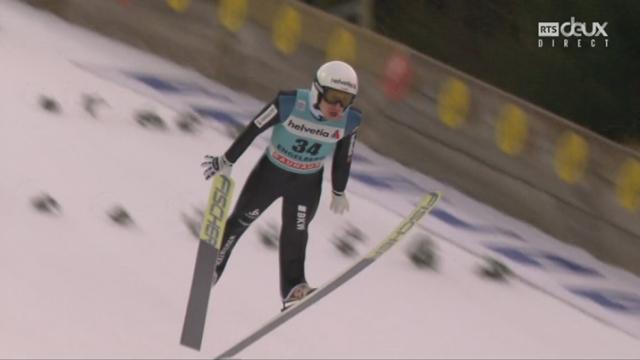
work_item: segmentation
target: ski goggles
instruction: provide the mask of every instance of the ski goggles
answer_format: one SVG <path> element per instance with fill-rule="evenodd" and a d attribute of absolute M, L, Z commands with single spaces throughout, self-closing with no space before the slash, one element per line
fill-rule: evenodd
<path fill-rule="evenodd" d="M 344 108 L 349 106 L 354 102 L 355 95 L 342 91 L 331 88 L 327 88 L 323 88 L 322 98 L 328 103 L 332 105 L 340 104 Z"/>

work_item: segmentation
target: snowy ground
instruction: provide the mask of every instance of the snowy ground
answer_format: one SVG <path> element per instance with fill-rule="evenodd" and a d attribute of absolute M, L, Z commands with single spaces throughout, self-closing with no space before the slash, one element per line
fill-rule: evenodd
<path fill-rule="evenodd" d="M 178 102 L 166 101 L 90 71 L 77 64 L 150 72 L 169 78 L 192 79 L 198 76 L 173 64 L 64 23 L 15 1 L 0 1 L 0 170 L 0 358 L 212 358 L 279 311 L 277 256 L 257 239 L 258 230 L 271 222 L 278 223 L 280 203 L 274 204 L 248 231 L 236 249 L 223 279 L 213 292 L 202 352 L 178 345 L 197 244 L 181 217 L 203 207 L 210 185 L 202 179 L 199 164 L 204 154 L 221 154 L 232 141 L 222 127 L 208 126 L 195 136 L 178 130 L 174 122 Z M 639 358 L 638 315 L 627 318 L 562 295 L 559 285 L 580 283 L 566 273 L 538 272 L 513 263 L 512 267 L 527 281 L 491 282 L 476 276 L 480 246 L 461 247 L 472 235 L 443 221 L 445 212 L 427 217 L 411 235 L 428 233 L 435 240 L 440 260 L 439 271 L 417 271 L 405 254 L 408 238 L 343 287 L 238 355 L 244 358 Z M 369 240 L 356 246 L 362 255 L 391 231 L 410 209 L 412 203 L 353 179 L 350 185 L 351 212 L 344 218 L 329 213 L 327 190 L 311 228 L 307 269 L 309 281 L 318 286 L 357 260 L 340 254 L 330 239 L 348 221 L 364 230 Z M 633 290 L 640 289 L 638 278 L 603 264 L 520 223 L 508 224 L 505 216 L 469 200 L 435 181 L 415 176 L 422 188 L 445 191 L 442 209 L 477 222 L 496 221 L 542 247 L 549 245 L 597 268 L 605 287 L 620 286 Z M 140 109 L 154 109 L 168 122 L 168 131 L 144 129 L 135 122 L 133 114 Z M 260 141 L 246 152 L 233 171 L 239 189 L 263 149 Z M 45 190 L 63 207 L 59 215 L 35 212 L 29 200 Z M 261 103 L 213 83 L 216 91 L 247 107 L 237 112 L 249 118 Z M 114 204 L 124 205 L 136 223 L 133 227 L 117 227 L 105 214 Z M 85 93 L 99 93 L 108 103 L 94 118 L 83 109 L 81 99 Z M 37 102 L 40 94 L 54 95 L 62 109 L 59 114 L 42 111 Z M 360 147 L 356 151 L 394 169 L 399 166 Z M 500 237 L 490 226 L 477 231 L 493 240 Z"/>

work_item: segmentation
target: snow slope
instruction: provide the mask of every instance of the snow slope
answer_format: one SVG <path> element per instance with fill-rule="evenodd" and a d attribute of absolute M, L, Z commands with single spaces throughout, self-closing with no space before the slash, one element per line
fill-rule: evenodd
<path fill-rule="evenodd" d="M 179 131 L 173 122 L 181 105 L 126 86 L 86 70 L 77 64 L 96 64 L 104 68 L 143 71 L 171 78 L 194 79 L 199 75 L 158 58 L 69 25 L 25 5 L 7 0 L 0 2 L 0 100 L 0 295 L 0 358 L 212 358 L 279 311 L 277 254 L 259 242 L 258 230 L 270 222 L 279 223 L 280 202 L 275 203 L 247 232 L 234 252 L 226 274 L 213 292 L 203 348 L 200 353 L 178 345 L 197 244 L 181 217 L 203 207 L 209 186 L 202 178 L 199 164 L 204 154 L 221 154 L 232 141 L 221 126 L 209 125 L 196 136 Z M 599 321 L 598 311 L 588 312 L 517 279 L 504 283 L 488 282 L 474 274 L 482 260 L 456 242 L 470 235 L 432 215 L 409 235 L 428 232 L 437 244 L 441 265 L 437 272 L 419 271 L 406 259 L 406 239 L 352 281 L 238 355 L 247 358 L 640 358 L 640 342 L 631 334 L 638 318 L 625 322 Z M 391 231 L 411 207 L 411 200 L 400 199 L 354 179 L 350 185 L 351 212 L 344 218 L 329 213 L 328 190 L 324 192 L 318 214 L 311 227 L 307 268 L 308 280 L 318 286 L 355 261 L 337 252 L 330 239 L 348 221 L 366 232 L 368 241 L 358 245 L 361 255 Z M 475 205 L 460 209 L 464 197 L 429 179 L 418 184 L 426 189 L 446 191 L 442 209 L 458 209 L 457 214 L 478 221 L 501 217 Z M 215 90 L 229 98 L 245 122 L 259 108 L 260 102 L 213 83 Z M 245 153 L 232 172 L 239 188 L 263 150 L 264 138 Z M 168 123 L 168 131 L 149 130 L 136 124 L 133 114 L 140 109 L 155 109 Z M 63 206 L 60 215 L 35 212 L 29 200 L 46 190 Z M 131 213 L 136 225 L 129 228 L 113 225 L 105 211 L 120 203 Z M 600 263 L 598 269 L 614 282 L 638 290 L 638 278 Z M 97 93 L 109 102 L 95 118 L 82 109 L 82 94 Z M 38 105 L 40 93 L 57 98 L 63 110 L 58 114 L 43 111 Z M 359 147 L 356 151 L 392 168 L 400 166 Z M 562 249 L 562 245 L 539 236 L 540 241 Z M 508 227 L 524 233 L 524 225 L 514 223 Z M 381 197 L 389 206 L 380 207 Z"/>

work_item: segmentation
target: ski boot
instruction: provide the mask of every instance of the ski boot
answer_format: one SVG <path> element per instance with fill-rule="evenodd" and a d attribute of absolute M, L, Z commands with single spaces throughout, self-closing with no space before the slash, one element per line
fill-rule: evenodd
<path fill-rule="evenodd" d="M 306 283 L 300 283 L 291 289 L 288 295 L 282 300 L 283 306 L 281 310 L 282 312 L 286 310 L 300 301 L 305 297 L 317 289 L 316 288 L 312 288 Z"/>

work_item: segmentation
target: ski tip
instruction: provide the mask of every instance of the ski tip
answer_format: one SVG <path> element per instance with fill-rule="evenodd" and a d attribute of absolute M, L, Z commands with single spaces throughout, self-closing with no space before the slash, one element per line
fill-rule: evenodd
<path fill-rule="evenodd" d="M 419 204 L 423 206 L 432 206 L 436 204 L 441 198 L 442 197 L 442 193 L 438 191 L 433 191 L 435 192 L 430 192 L 423 195 L 422 199 L 420 200 Z"/>
<path fill-rule="evenodd" d="M 430 198 L 434 198 L 438 199 L 442 197 L 442 193 L 439 191 L 435 191 L 428 193 L 426 196 Z"/>

